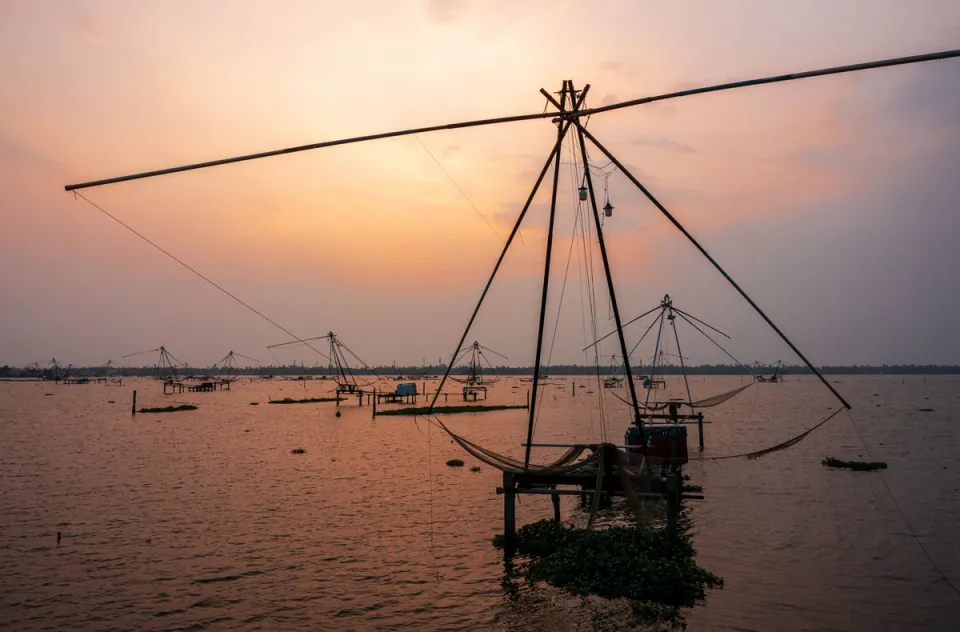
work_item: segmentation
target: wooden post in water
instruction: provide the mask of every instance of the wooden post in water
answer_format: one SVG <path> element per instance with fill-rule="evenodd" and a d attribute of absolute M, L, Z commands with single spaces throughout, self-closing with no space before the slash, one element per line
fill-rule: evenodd
<path fill-rule="evenodd" d="M 377 391 L 375 387 L 373 391 L 372 410 L 372 419 L 375 419 L 376 417 L 377 395 Z"/>
<path fill-rule="evenodd" d="M 132 407 L 131 414 L 135 416 L 136 412 L 136 401 L 137 391 L 133 389 L 132 400 Z"/>
<path fill-rule="evenodd" d="M 553 505 L 554 515 L 554 521 L 558 523 L 561 521 L 560 504 L 560 495 L 555 493 L 551 495 L 551 500 Z M 552 488 L 556 489 L 555 484 Z"/>
<path fill-rule="evenodd" d="M 703 416 L 702 412 L 698 414 L 698 424 L 699 444 L 699 448 L 701 451 L 704 450 L 704 439 L 703 420 Z"/>
<path fill-rule="evenodd" d="M 526 396 L 526 405 L 529 410 L 530 407 L 530 390 L 528 389 Z"/>
<path fill-rule="evenodd" d="M 516 545 L 515 505 L 516 493 L 514 483 L 514 475 L 510 472 L 503 472 L 504 514 L 504 551 L 507 556 L 511 556 L 514 554 Z"/>
<path fill-rule="evenodd" d="M 572 396 L 575 396 L 576 389 L 576 385 L 575 380 L 572 382 L 572 386 L 571 390 Z"/>

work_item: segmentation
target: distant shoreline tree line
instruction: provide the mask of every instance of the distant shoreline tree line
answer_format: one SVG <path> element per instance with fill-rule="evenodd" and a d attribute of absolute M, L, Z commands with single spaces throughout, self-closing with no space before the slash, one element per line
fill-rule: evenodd
<path fill-rule="evenodd" d="M 822 373 L 829 375 L 960 375 L 960 365 L 912 365 L 843 365 L 818 367 Z M 750 373 L 757 375 L 770 375 L 776 372 L 785 375 L 812 375 L 806 366 L 751 365 L 748 372 L 742 365 L 686 365 L 685 370 L 688 375 L 746 375 Z M 157 376 L 157 366 L 137 367 L 72 367 L 62 369 L 63 377 L 148 377 Z M 292 365 L 243 367 L 232 371 L 232 375 L 263 376 L 291 376 L 295 375 L 328 376 L 333 374 L 329 367 Z M 418 366 L 398 366 L 392 365 L 371 368 L 355 368 L 351 371 L 356 375 L 407 376 L 411 378 L 440 375 L 447 369 L 442 365 Z M 618 371 L 611 366 L 553 365 L 542 369 L 541 373 L 548 375 L 609 375 Z M 1 366 L 0 378 L 56 378 L 52 368 Z M 486 368 L 481 372 L 485 375 L 532 375 L 533 367 L 500 366 L 493 370 Z M 223 375 L 222 371 L 212 367 L 183 367 L 178 369 L 179 376 Z M 680 375 L 684 370 L 678 365 L 668 364 L 657 368 L 657 374 Z M 630 367 L 634 375 L 647 375 L 650 367 Z M 450 372 L 454 375 L 463 375 L 469 372 L 468 366 L 458 366 Z"/>

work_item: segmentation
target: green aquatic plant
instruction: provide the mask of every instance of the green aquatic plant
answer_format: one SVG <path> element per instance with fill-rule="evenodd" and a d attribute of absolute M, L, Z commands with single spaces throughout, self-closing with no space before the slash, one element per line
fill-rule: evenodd
<path fill-rule="evenodd" d="M 249 405 L 251 406 L 255 406 L 259 405 L 259 402 L 250 402 Z"/>
<path fill-rule="evenodd" d="M 292 454 L 296 454 L 298 455 L 305 454 L 306 450 L 302 448 L 292 449 L 291 452 Z"/>
<path fill-rule="evenodd" d="M 626 598 L 631 604 L 634 618 L 640 622 L 664 624 L 675 627 L 685 627 L 681 609 L 692 607 L 705 599 L 707 590 L 723 587 L 723 579 L 697 565 L 689 529 L 689 521 L 684 515 L 679 522 L 677 537 L 672 538 L 663 530 L 655 530 L 646 526 L 614 526 L 604 529 L 590 530 L 578 528 L 551 520 L 543 520 L 520 528 L 516 534 L 516 552 L 524 560 L 518 572 L 531 588 L 541 581 L 581 597 L 592 595 L 609 599 Z M 494 545 L 503 548 L 503 536 L 496 536 Z"/>
<path fill-rule="evenodd" d="M 703 492 L 703 488 L 701 485 L 691 484 L 684 484 L 682 490 L 683 492 L 690 493 L 698 493 L 698 494 Z"/>
<path fill-rule="evenodd" d="M 883 462 L 849 461 L 842 460 L 831 457 L 827 457 L 821 462 L 823 466 L 840 469 L 848 469 L 856 471 L 871 471 L 887 469 L 887 464 Z"/>
<path fill-rule="evenodd" d="M 480 472 L 481 470 L 482 469 L 478 466 L 472 466 L 470 469 L 471 472 Z"/>
<path fill-rule="evenodd" d="M 194 410 L 197 410 L 197 406 L 186 404 L 182 404 L 184 405 L 149 408 L 142 408 L 137 412 L 144 413 L 163 413 Z"/>
<path fill-rule="evenodd" d="M 459 459 L 451 459 L 446 462 L 446 465 L 450 467 L 463 467 L 465 464 L 463 460 Z"/>
<path fill-rule="evenodd" d="M 338 397 L 327 397 L 315 398 L 295 399 L 287 397 L 279 400 L 270 400 L 269 404 L 291 404 L 312 403 L 333 402 L 338 401 Z M 339 398 L 341 402 L 344 398 Z"/>
<path fill-rule="evenodd" d="M 417 416 L 426 414 L 430 412 L 437 414 L 447 414 L 470 413 L 515 409 L 526 409 L 527 405 L 461 405 L 459 406 L 440 406 L 434 407 L 431 412 L 429 407 L 411 407 L 395 409 L 389 409 L 377 412 L 377 416 L 394 415 L 406 415 Z"/>

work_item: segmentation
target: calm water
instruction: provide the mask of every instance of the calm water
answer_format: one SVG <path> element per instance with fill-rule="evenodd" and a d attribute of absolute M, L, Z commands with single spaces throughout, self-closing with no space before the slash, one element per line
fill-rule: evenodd
<path fill-rule="evenodd" d="M 121 386 L 0 382 L 0 629 L 24 631 L 62 629 L 107 630 L 522 630 L 574 628 L 562 603 L 546 625 L 534 604 L 526 614 L 504 606 L 499 583 L 504 565 L 488 539 L 502 529 L 502 499 L 494 494 L 500 473 L 484 465 L 479 473 L 445 467 L 446 459 L 465 456 L 438 429 L 397 416 L 371 420 L 370 409 L 345 401 L 338 419 L 333 404 L 267 405 L 268 397 L 321 397 L 333 384 L 244 380 L 230 392 L 162 396 L 158 382 L 135 379 Z M 700 564 L 724 577 L 727 585 L 687 614 L 691 630 L 960 630 L 960 598 L 938 579 L 909 533 L 878 474 L 824 470 L 818 462 L 825 456 L 868 458 L 847 416 L 843 413 L 793 449 L 755 461 L 693 462 L 687 471 L 704 487 L 707 500 L 693 504 Z M 885 479 L 934 559 L 955 582 L 960 582 L 960 469 L 955 421 L 960 411 L 960 380 L 953 377 L 830 378 L 854 404 L 853 414 L 873 457 L 890 463 Z M 833 404 L 824 388 L 803 378 L 776 385 L 758 385 L 710 412 L 705 455 L 721 455 L 768 447 L 819 421 Z M 547 388 L 535 438 L 543 442 L 597 441 L 601 423 L 591 404 L 600 393 L 571 395 L 569 377 Z M 452 428 L 492 449 L 521 456 L 526 410 L 449 417 Z M 198 411 L 130 417 L 130 392 L 136 387 L 140 406 L 195 403 Z M 608 436 L 619 444 L 628 420 L 623 407 L 606 394 Z M 492 401 L 522 403 L 529 385 L 510 378 L 491 389 Z M 520 523 L 551 516 L 549 498 L 524 497 L 517 511 Z M 691 387 L 698 398 L 737 386 L 739 377 L 694 378 Z M 564 498 L 564 517 L 577 519 L 575 503 Z M 541 450 L 534 459 L 547 461 L 551 451 Z"/>

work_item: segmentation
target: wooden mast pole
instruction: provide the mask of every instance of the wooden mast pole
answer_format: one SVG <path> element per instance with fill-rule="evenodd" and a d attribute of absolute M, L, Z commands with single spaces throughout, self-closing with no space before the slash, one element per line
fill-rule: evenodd
<path fill-rule="evenodd" d="M 159 176 L 252 160 L 342 145 L 423 133 L 548 118 L 555 116 L 552 112 L 539 113 L 493 118 L 410 129 L 321 142 L 162 169 L 74 184 L 65 185 L 64 190 L 70 191 Z M 575 119 L 617 109 L 632 107 L 648 103 L 681 97 L 759 85 L 886 67 L 960 57 L 960 49 L 945 51 L 814 70 L 703 87 L 641 98 L 583 110 L 567 112 L 566 116 Z"/>
<path fill-rule="evenodd" d="M 536 407 L 539 382 L 548 294 L 556 211 L 556 207 L 559 178 L 561 152 L 558 151 L 555 156 L 551 201 L 546 246 L 536 349 L 531 397 L 528 410 L 529 414 L 524 463 L 524 468 L 528 470 L 530 458 L 533 428 L 536 417 Z M 572 105 L 574 101 L 574 94 L 571 81 L 564 79 L 560 98 L 559 109 L 562 113 L 565 109 L 567 94 L 569 90 Z M 558 122 L 557 129 L 557 144 L 561 146 L 566 131 L 563 125 Z"/>

